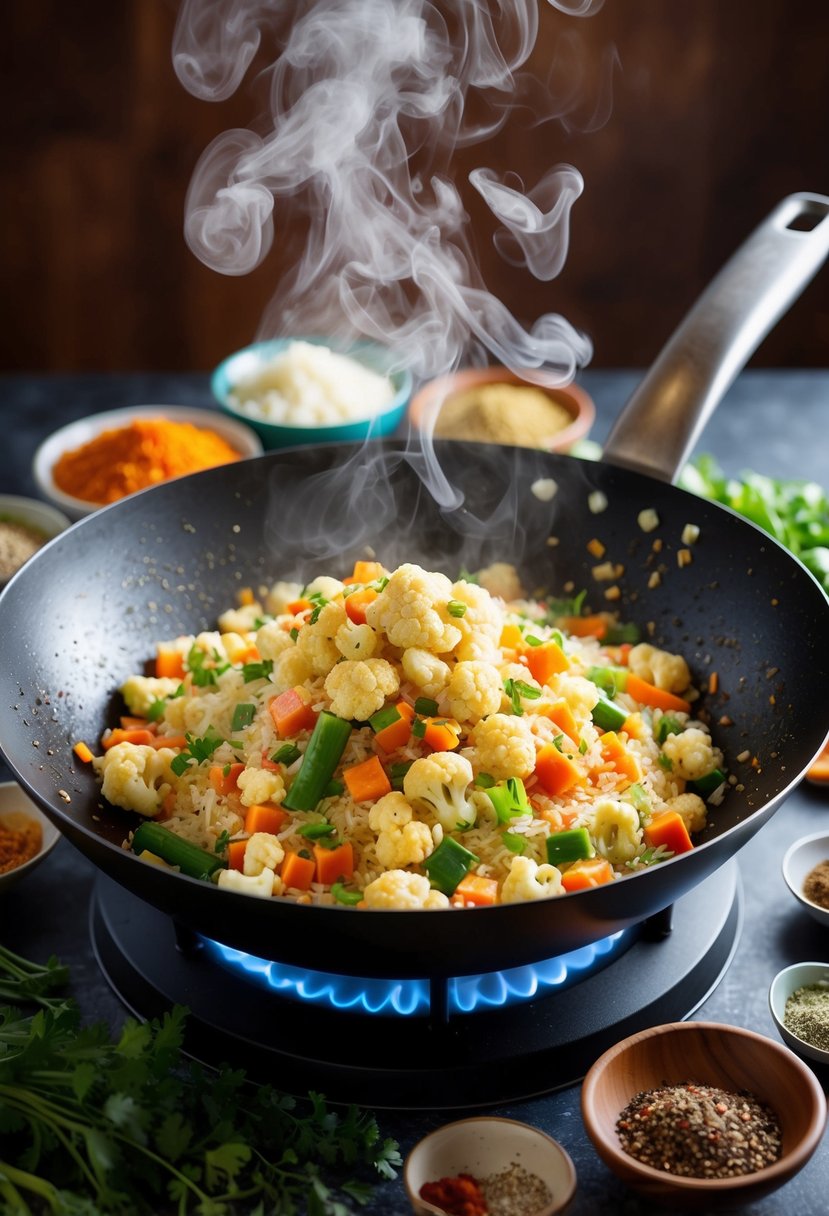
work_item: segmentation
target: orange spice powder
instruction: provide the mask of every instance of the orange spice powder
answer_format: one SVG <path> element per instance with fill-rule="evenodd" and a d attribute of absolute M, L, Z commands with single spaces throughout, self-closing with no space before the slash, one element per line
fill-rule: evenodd
<path fill-rule="evenodd" d="M 53 468 L 53 479 L 60 490 L 79 499 L 98 504 L 109 504 L 137 491 L 182 475 L 238 460 L 241 455 L 215 432 L 186 423 L 175 422 L 162 418 L 137 420 L 125 426 L 106 430 L 85 444 L 62 455 Z"/>

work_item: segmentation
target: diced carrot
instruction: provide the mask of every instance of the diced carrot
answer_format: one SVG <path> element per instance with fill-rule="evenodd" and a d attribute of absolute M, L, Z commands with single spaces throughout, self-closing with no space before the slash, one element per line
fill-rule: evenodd
<path fill-rule="evenodd" d="M 520 628 L 517 624 L 508 623 L 502 627 L 499 644 L 502 649 L 517 649 L 523 646 L 523 636 Z"/>
<path fill-rule="evenodd" d="M 81 740 L 74 745 L 73 750 L 79 760 L 85 763 L 90 763 L 94 758 L 93 754 L 86 743 Z"/>
<path fill-rule="evenodd" d="M 301 687 L 295 687 L 280 694 L 269 702 L 269 710 L 278 734 L 282 739 L 294 736 L 303 730 L 313 730 L 318 715 L 310 705 L 307 694 Z"/>
<path fill-rule="evenodd" d="M 151 745 L 157 749 L 164 748 L 168 748 L 176 750 L 185 750 L 188 746 L 188 742 L 184 734 L 172 735 L 160 735 L 153 732 Z"/>
<path fill-rule="evenodd" d="M 286 603 L 285 609 L 286 613 L 293 615 L 298 615 L 305 611 L 312 610 L 314 606 L 311 600 L 302 598 Z"/>
<path fill-rule="evenodd" d="M 573 636 L 580 637 L 594 637 L 601 639 L 606 635 L 608 626 L 607 617 L 597 614 L 580 617 L 567 616 L 558 619 L 558 623 L 562 629 Z"/>
<path fill-rule="evenodd" d="M 350 880 L 353 876 L 353 849 L 351 843 L 345 842 L 332 849 L 327 849 L 319 844 L 312 847 L 316 864 L 316 882 L 329 886 L 339 880 Z"/>
<path fill-rule="evenodd" d="M 155 741 L 155 735 L 148 729 L 125 730 L 121 728 L 114 728 L 102 737 L 101 743 L 104 750 L 108 750 L 115 745 L 126 742 L 138 745 L 153 745 Z"/>
<path fill-rule="evenodd" d="M 217 793 L 226 795 L 236 790 L 238 777 L 245 767 L 240 761 L 226 765 L 211 765 L 208 772 L 208 778 L 211 786 Z"/>
<path fill-rule="evenodd" d="M 688 701 L 672 693 L 658 687 L 629 672 L 625 685 L 625 692 L 635 700 L 644 704 L 667 711 L 690 713 L 692 707 Z"/>
<path fill-rule="evenodd" d="M 497 903 L 498 895 L 498 885 L 497 880 L 474 874 L 467 874 L 457 886 L 451 900 L 452 904 L 459 906 L 471 905 L 478 906 L 490 906 Z"/>
<path fill-rule="evenodd" d="M 371 588 L 366 587 L 347 596 L 344 601 L 345 611 L 350 620 L 356 624 L 364 624 L 366 620 L 366 609 L 378 596 L 378 592 Z"/>
<path fill-rule="evenodd" d="M 568 738 L 576 743 L 579 737 L 579 730 L 569 705 L 565 699 L 561 698 L 551 705 L 540 708 L 536 711 L 552 720 Z"/>
<path fill-rule="evenodd" d="M 601 857 L 576 862 L 562 873 L 562 886 L 567 893 L 581 891 L 613 881 L 613 871 L 609 862 Z"/>
<path fill-rule="evenodd" d="M 396 708 L 400 715 L 399 719 L 375 734 L 375 742 L 384 753 L 390 753 L 407 744 L 411 736 L 411 725 L 415 716 L 413 708 L 406 701 L 401 701 L 396 704 Z"/>
<path fill-rule="evenodd" d="M 663 845 L 674 854 L 684 853 L 693 849 L 693 844 L 682 816 L 677 811 L 665 811 L 656 815 L 644 829 L 644 837 L 647 844 L 655 848 Z"/>
<path fill-rule="evenodd" d="M 239 591 L 237 599 L 240 606 L 251 606 L 255 601 L 253 590 L 249 587 L 244 587 Z"/>
<path fill-rule="evenodd" d="M 453 719 L 435 718 L 423 718 L 425 725 L 423 740 L 433 751 L 448 751 L 453 750 L 459 746 L 460 736 L 460 724 Z"/>
<path fill-rule="evenodd" d="M 616 732 L 610 731 L 601 735 L 599 740 L 603 759 L 612 765 L 616 772 L 629 779 L 631 783 L 640 781 L 642 777 L 642 771 L 637 759 L 627 748 Z"/>
<path fill-rule="evenodd" d="M 806 773 L 806 778 L 810 781 L 819 784 L 824 784 L 829 783 L 829 744 L 827 744 L 818 757 L 809 768 Z"/>
<path fill-rule="evenodd" d="M 265 804 L 253 804 L 246 810 L 244 829 L 249 835 L 259 832 L 277 834 L 282 828 L 288 818 L 288 813 L 275 805 Z"/>
<path fill-rule="evenodd" d="M 121 728 L 128 730 L 143 729 L 156 730 L 156 724 L 149 722 L 145 717 L 122 715 L 119 720 Z"/>
<path fill-rule="evenodd" d="M 159 645 L 157 649 L 155 664 L 155 676 L 161 678 L 176 678 L 180 679 L 184 677 L 184 656 L 177 650 Z"/>
<path fill-rule="evenodd" d="M 716 694 L 718 690 L 719 680 L 717 671 L 712 671 L 709 676 L 708 683 L 708 692 L 711 694 Z"/>
<path fill-rule="evenodd" d="M 353 800 L 357 802 L 376 801 L 391 791 L 392 787 L 388 776 L 377 756 L 372 756 L 367 760 L 343 770 L 343 779 Z"/>
<path fill-rule="evenodd" d="M 384 573 L 381 563 L 374 561 L 356 560 L 354 566 L 352 579 L 356 582 L 366 584 L 374 581 L 382 577 Z"/>
<path fill-rule="evenodd" d="M 537 646 L 530 646 L 524 651 L 528 668 L 536 681 L 542 685 L 547 684 L 553 675 L 567 670 L 571 664 L 561 648 L 556 642 L 552 640 Z"/>
<path fill-rule="evenodd" d="M 303 857 L 294 852 L 286 852 L 281 869 L 281 877 L 285 887 L 300 890 L 307 890 L 314 878 L 316 863 L 312 857 Z"/>
<path fill-rule="evenodd" d="M 231 869 L 243 871 L 244 865 L 244 858 L 247 845 L 247 840 L 242 840 L 238 841 L 231 841 L 228 846 L 228 864 Z"/>
<path fill-rule="evenodd" d="M 163 799 L 160 813 L 155 818 L 160 821 L 170 818 L 174 814 L 176 806 L 177 798 L 175 791 L 171 790 Z"/>
<path fill-rule="evenodd" d="M 579 767 L 553 744 L 548 744 L 539 749 L 536 759 L 535 775 L 546 793 L 552 797 L 559 796 L 577 784 L 584 783 L 585 777 Z"/>

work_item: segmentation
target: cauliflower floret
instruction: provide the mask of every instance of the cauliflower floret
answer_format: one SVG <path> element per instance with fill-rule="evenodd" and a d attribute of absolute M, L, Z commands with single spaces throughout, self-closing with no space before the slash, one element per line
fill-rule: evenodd
<path fill-rule="evenodd" d="M 447 689 L 449 712 L 459 722 L 470 722 L 483 718 L 500 710 L 503 696 L 503 686 L 500 673 L 497 668 L 488 663 L 479 661 L 463 661 L 458 663 L 452 672 Z"/>
<path fill-rule="evenodd" d="M 513 565 L 506 563 L 495 563 L 481 570 L 477 574 L 479 584 L 493 596 L 497 597 L 508 603 L 514 601 L 524 599 L 525 593 L 516 569 Z"/>
<path fill-rule="evenodd" d="M 399 679 L 396 671 L 390 663 L 383 659 L 371 658 L 366 660 L 342 660 L 330 672 L 325 681 L 325 690 L 331 699 L 331 712 L 341 718 L 365 721 L 383 706 L 387 697 L 395 695 L 399 689 Z"/>
<path fill-rule="evenodd" d="M 535 743 L 530 726 L 523 717 L 496 713 L 479 722 L 471 731 L 471 741 L 475 747 L 478 770 L 489 774 L 497 781 L 512 777 L 524 778 L 534 771 L 536 758 Z"/>
<path fill-rule="evenodd" d="M 285 613 L 288 604 L 300 598 L 302 587 L 301 583 L 286 581 L 276 581 L 266 596 L 265 606 L 268 612 L 276 616 Z"/>
<path fill-rule="evenodd" d="M 310 598 L 316 594 L 327 600 L 333 600 L 344 591 L 345 585 L 339 580 L 329 576 L 321 575 L 313 579 L 304 589 L 305 598 Z"/>
<path fill-rule="evenodd" d="M 415 760 L 404 776 L 404 794 L 409 801 L 423 807 L 434 814 L 443 828 L 449 832 L 467 827 L 475 821 L 475 807 L 468 800 L 467 791 L 473 780 L 474 774 L 469 760 L 454 752 L 436 752 L 429 756 Z"/>
<path fill-rule="evenodd" d="M 596 844 L 597 851 L 610 862 L 616 864 L 631 860 L 635 857 L 641 845 L 642 835 L 638 812 L 631 804 L 609 798 L 600 800 L 595 807 L 591 834 Z"/>
<path fill-rule="evenodd" d="M 281 894 L 283 889 L 282 880 L 269 868 L 265 868 L 255 875 L 250 875 L 242 873 L 234 869 L 219 870 L 218 884 L 220 888 L 260 898 L 269 898 L 273 895 Z"/>
<path fill-rule="evenodd" d="M 265 832 L 256 832 L 249 837 L 244 851 L 243 874 L 250 876 L 258 875 L 265 869 L 269 869 L 273 874 L 284 858 L 284 850 L 279 840 L 275 835 Z"/>
<path fill-rule="evenodd" d="M 244 806 L 248 806 L 268 802 L 279 804 L 285 796 L 286 791 L 282 777 L 279 773 L 266 769 L 248 767 L 243 770 L 237 778 L 237 785 L 241 792 L 241 801 Z"/>
<path fill-rule="evenodd" d="M 462 580 L 455 583 L 452 588 L 453 599 L 467 606 L 462 617 L 452 618 L 463 635 L 454 652 L 460 660 L 476 660 L 495 661 L 499 656 L 499 643 L 505 617 L 503 604 L 497 600 L 483 587 Z"/>
<path fill-rule="evenodd" d="M 592 711 L 598 702 L 600 693 L 596 684 L 584 677 L 566 673 L 559 673 L 552 677 L 548 685 L 557 696 L 565 698 L 578 726 L 583 729 L 592 719 Z"/>
<path fill-rule="evenodd" d="M 404 564 L 393 572 L 385 588 L 366 610 L 366 621 L 375 629 L 386 634 L 391 644 L 401 648 L 418 647 L 438 654 L 450 652 L 461 639 L 461 631 L 453 621 L 448 611 L 448 602 L 454 598 L 451 582 L 443 574 L 428 572 L 414 564 Z"/>
<path fill-rule="evenodd" d="M 689 833 L 695 833 L 700 831 L 705 827 L 707 819 L 707 806 L 701 797 L 693 793 L 684 793 L 669 801 L 666 805 L 666 809 L 679 813 L 682 818 Z"/>
<path fill-rule="evenodd" d="M 684 658 L 659 649 L 647 643 L 641 643 L 634 646 L 629 653 L 628 658 L 629 669 L 637 676 L 667 691 L 681 693 L 687 689 L 691 681 L 690 671 Z"/>
<path fill-rule="evenodd" d="M 373 629 L 367 624 L 356 624 L 348 620 L 338 628 L 335 638 L 335 645 L 340 654 L 346 658 L 354 660 L 370 658 L 374 656 L 379 646 L 379 638 Z"/>
<path fill-rule="evenodd" d="M 252 602 L 226 611 L 219 616 L 217 622 L 221 633 L 235 632 L 233 633 L 244 634 L 254 630 L 256 621 L 264 615 L 263 606 L 257 601 Z"/>
<path fill-rule="evenodd" d="M 450 668 L 444 661 L 427 651 L 417 647 L 413 647 L 404 651 L 401 661 L 404 673 L 408 679 L 428 697 L 437 698 L 446 687 L 450 678 Z"/>
<path fill-rule="evenodd" d="M 714 750 L 710 737 L 706 732 L 696 727 L 689 727 L 680 733 L 667 735 L 662 745 L 663 753 L 672 761 L 672 774 L 685 780 L 695 780 L 709 773 L 716 765 Z"/>
<path fill-rule="evenodd" d="M 316 621 L 302 626 L 297 637 L 297 649 L 306 658 L 314 675 L 327 675 L 342 656 L 334 641 L 338 631 L 348 620 L 343 605 L 335 603 L 327 603 L 322 609 Z"/>
<path fill-rule="evenodd" d="M 431 831 L 426 824 L 413 820 L 413 810 L 403 794 L 395 791 L 386 795 L 373 805 L 369 814 L 369 827 L 378 834 L 376 845 L 377 859 L 385 869 L 397 869 L 424 861 L 434 849 L 434 842 Z"/>
<path fill-rule="evenodd" d="M 553 865 L 546 863 L 540 865 L 530 858 L 518 855 L 512 859 L 509 872 L 503 883 L 501 894 L 501 903 L 510 903 L 543 900 L 564 894 L 560 871 Z"/>
<path fill-rule="evenodd" d="M 423 909 L 446 908 L 450 905 L 447 896 L 441 892 L 430 888 L 429 880 L 424 876 L 403 870 L 397 869 L 387 871 L 365 887 L 362 895 L 366 908 L 391 909 Z"/>
<path fill-rule="evenodd" d="M 171 697 L 177 690 L 180 684 L 180 680 L 164 677 L 147 677 L 139 675 L 135 675 L 128 678 L 121 687 L 120 690 L 130 714 L 141 717 L 146 717 L 152 704 L 156 701 Z"/>
<path fill-rule="evenodd" d="M 278 694 L 298 685 L 302 685 L 311 679 L 312 673 L 311 664 L 305 655 L 292 643 L 290 648 L 281 652 L 275 661 L 271 680 Z"/>
<path fill-rule="evenodd" d="M 278 621 L 272 620 L 262 625 L 255 635 L 255 644 L 263 660 L 275 660 L 282 654 L 289 649 L 293 650 L 295 644 L 288 631 L 282 628 Z"/>
<path fill-rule="evenodd" d="M 152 818 L 158 814 L 164 798 L 176 779 L 169 765 L 177 753 L 171 749 L 122 742 L 113 746 L 92 762 L 102 781 L 102 794 L 112 804 L 127 810 L 133 810 L 145 817 Z"/>

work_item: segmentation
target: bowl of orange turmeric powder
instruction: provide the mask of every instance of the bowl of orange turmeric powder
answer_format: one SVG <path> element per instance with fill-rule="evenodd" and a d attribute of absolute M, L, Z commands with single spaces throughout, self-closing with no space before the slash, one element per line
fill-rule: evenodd
<path fill-rule="evenodd" d="M 180 406 L 148 405 L 102 412 L 65 425 L 42 442 L 34 455 L 33 475 L 42 495 L 75 520 L 143 489 L 211 467 L 259 455 L 263 450 L 261 441 L 251 428 L 212 409 Z"/>
<path fill-rule="evenodd" d="M 5 894 L 6 890 L 42 862 L 60 840 L 60 832 L 28 797 L 15 782 L 0 783 L 0 893 Z"/>

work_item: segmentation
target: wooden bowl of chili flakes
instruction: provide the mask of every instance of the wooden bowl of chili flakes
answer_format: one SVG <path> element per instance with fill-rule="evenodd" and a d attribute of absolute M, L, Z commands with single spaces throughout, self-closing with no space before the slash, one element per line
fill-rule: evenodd
<path fill-rule="evenodd" d="M 60 832 L 21 789 L 15 782 L 0 783 L 0 896 L 47 857 L 60 838 Z"/>

